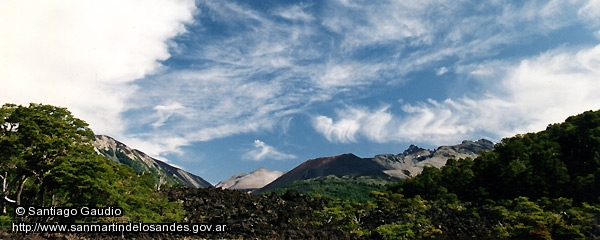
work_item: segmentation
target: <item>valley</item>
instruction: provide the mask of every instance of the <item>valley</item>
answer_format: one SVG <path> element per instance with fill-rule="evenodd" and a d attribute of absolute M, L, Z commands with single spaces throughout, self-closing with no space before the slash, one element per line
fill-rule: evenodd
<path fill-rule="evenodd" d="M 71 116 L 67 109 L 46 105 L 33 104 L 29 106 L 5 105 L 0 138 L 3 201 L 0 219 L 0 238 L 5 239 L 119 239 L 123 238 L 154 239 L 223 238 L 297 239 L 597 239 L 600 235 L 600 111 L 589 111 L 567 118 L 564 123 L 550 124 L 544 131 L 515 135 L 495 144 L 486 140 L 468 141 L 431 150 L 412 145 L 401 153 L 376 155 L 372 158 L 362 158 L 350 153 L 308 160 L 287 172 L 259 169 L 247 174 L 237 174 L 214 187 L 200 177 L 155 159 L 108 136 L 94 135 L 84 122 Z M 14 224 L 102 224 L 117 221 L 163 223 L 200 224 L 223 227 L 224 231 L 194 233 L 178 231 L 146 232 L 132 231 L 117 233 L 15 232 Z M 23 205 L 44 208 L 61 207 L 98 208 L 109 207 L 122 209 L 121 221 L 113 216 L 30 216 L 17 211 Z"/>

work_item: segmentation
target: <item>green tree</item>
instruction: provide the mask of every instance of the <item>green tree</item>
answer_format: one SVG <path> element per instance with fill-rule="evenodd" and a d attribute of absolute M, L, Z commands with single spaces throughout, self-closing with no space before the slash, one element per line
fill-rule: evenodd
<path fill-rule="evenodd" d="M 437 199 L 445 196 L 448 192 L 446 188 L 442 186 L 442 171 L 438 168 L 430 166 L 425 166 L 420 174 L 413 178 L 392 185 L 388 188 L 391 192 L 401 193 L 405 196 L 410 198 L 414 197 L 418 195 L 426 199 Z"/>
<path fill-rule="evenodd" d="M 474 161 L 470 158 L 456 160 L 454 159 L 449 159 L 446 163 L 441 169 L 441 173 L 442 175 L 440 184 L 447 189 L 449 193 L 453 193 L 464 198 L 470 199 L 474 197 L 474 193 L 471 188 L 472 181 L 474 177 L 474 173 L 472 169 L 473 162 Z"/>
<path fill-rule="evenodd" d="M 39 104 L 31 104 L 27 107 L 11 104 L 4 104 L 0 110 L 0 152 L 1 170 L 3 174 L 3 180 L 7 184 L 3 184 L 3 203 L 13 200 L 17 205 L 22 204 L 22 195 L 26 182 L 30 181 L 35 185 L 40 186 L 37 193 L 29 199 L 29 204 L 44 195 L 43 191 L 47 191 L 44 184 L 44 178 L 60 159 L 76 153 L 89 153 L 93 152 L 90 141 L 94 139 L 94 135 L 85 122 L 75 117 L 65 108 Z"/>
<path fill-rule="evenodd" d="M 587 201 L 598 202 L 600 194 L 600 111 L 586 111 L 585 113 L 570 117 L 563 123 L 550 125 L 546 130 L 549 134 L 551 139 L 561 145 L 561 157 L 568 170 L 569 175 L 572 176 L 568 190 L 569 195 L 580 201 Z"/>

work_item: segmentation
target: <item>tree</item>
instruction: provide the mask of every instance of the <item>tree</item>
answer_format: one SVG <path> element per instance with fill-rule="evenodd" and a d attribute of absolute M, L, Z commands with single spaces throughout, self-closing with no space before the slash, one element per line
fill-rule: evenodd
<path fill-rule="evenodd" d="M 442 186 L 442 171 L 438 168 L 431 166 L 425 166 L 420 174 L 413 178 L 392 185 L 388 188 L 391 192 L 401 193 L 407 197 L 411 198 L 418 195 L 426 199 L 437 199 L 443 197 L 445 197 L 447 193 L 447 189 Z"/>
<path fill-rule="evenodd" d="M 569 188 L 569 195 L 579 200 L 597 202 L 600 195 L 600 111 L 586 111 L 585 113 L 570 117 L 563 123 L 550 125 L 546 130 L 549 134 L 551 139 L 559 143 L 561 147 L 561 158 L 566 166 L 571 177 L 571 182 Z"/>
<path fill-rule="evenodd" d="M 4 104 L 0 110 L 0 169 L 3 176 L 3 204 L 14 201 L 18 205 L 22 204 L 22 194 L 27 180 L 39 187 L 35 195 L 28 199 L 30 204 L 48 190 L 44 184 L 44 179 L 51 169 L 62 159 L 75 154 L 94 153 L 90 142 L 95 138 L 87 123 L 75 117 L 65 108 L 32 103 L 28 107 L 12 104 Z"/>

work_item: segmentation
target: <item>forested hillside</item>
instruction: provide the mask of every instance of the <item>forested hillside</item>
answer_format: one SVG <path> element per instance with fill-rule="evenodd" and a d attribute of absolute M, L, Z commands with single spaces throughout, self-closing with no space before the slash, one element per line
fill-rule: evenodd
<path fill-rule="evenodd" d="M 375 199 L 368 194 L 373 191 L 381 191 L 386 189 L 386 186 L 394 181 L 386 178 L 377 178 L 364 176 L 360 177 L 347 176 L 339 177 L 333 175 L 325 177 L 320 177 L 294 182 L 272 190 L 268 190 L 260 193 L 262 195 L 274 193 L 281 195 L 288 193 L 305 194 L 311 196 L 322 196 L 334 199 L 342 199 L 347 201 L 364 203 Z"/>

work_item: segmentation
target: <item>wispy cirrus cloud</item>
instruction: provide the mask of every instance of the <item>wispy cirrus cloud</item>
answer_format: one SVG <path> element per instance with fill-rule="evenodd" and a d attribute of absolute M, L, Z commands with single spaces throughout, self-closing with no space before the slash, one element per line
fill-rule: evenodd
<path fill-rule="evenodd" d="M 322 90 L 315 90 L 309 82 L 311 78 L 319 76 L 319 71 L 324 71 L 313 60 L 319 57 L 319 45 L 314 43 L 312 48 L 298 49 L 310 39 L 314 32 L 300 23 L 275 21 L 267 13 L 255 11 L 234 3 L 226 2 L 208 1 L 200 6 L 205 18 L 227 26 L 223 28 L 225 32 L 235 29 L 237 35 L 229 38 L 228 33 L 218 36 L 191 35 L 186 37 L 196 38 L 200 41 L 207 41 L 211 43 L 195 45 L 194 41 L 179 49 L 186 54 L 179 56 L 194 63 L 194 67 L 183 70 L 175 69 L 138 83 L 145 89 L 144 93 L 132 98 L 138 107 L 129 113 L 141 115 L 132 119 L 129 125 L 143 126 L 157 123 L 155 118 L 144 118 L 150 110 L 154 116 L 164 114 L 155 107 L 164 102 L 176 102 L 186 109 L 186 115 L 176 119 L 170 124 L 163 124 L 169 120 L 160 121 L 159 135 L 170 136 L 180 136 L 190 141 L 208 141 L 237 134 L 271 129 L 282 121 L 288 121 L 289 115 L 301 111 L 308 102 L 330 97 Z M 309 16 L 289 14 L 285 17 L 301 18 L 307 21 Z M 289 11 L 302 12 L 302 8 L 292 7 Z"/>
<path fill-rule="evenodd" d="M 493 57 L 502 54 L 501 47 L 549 31 L 562 28 L 579 20 L 577 10 L 586 4 L 582 2 L 564 3 L 560 1 L 521 3 L 440 2 L 436 1 L 408 2 L 382 1 L 375 4 L 359 1 L 347 1 L 307 4 L 280 4 L 267 11 L 258 10 L 243 2 L 205 1 L 198 4 L 200 13 L 188 34 L 182 35 L 185 43 L 178 46 L 177 63 L 164 72 L 137 82 L 144 92 L 132 98 L 136 107 L 127 113 L 132 115 L 130 126 L 148 126 L 159 124 L 161 128 L 151 134 L 164 136 L 156 139 L 186 139 L 173 141 L 183 145 L 198 141 L 208 141 L 246 133 L 270 131 L 297 114 L 316 111 L 315 106 L 325 103 L 360 106 L 352 103 L 358 96 L 368 96 L 370 89 L 382 89 L 390 86 L 399 87 L 411 80 L 408 75 L 430 69 L 440 75 L 456 74 L 462 78 L 493 77 L 502 70 L 486 68 L 485 63 L 494 62 Z M 344 142 L 358 141 L 360 134 L 375 142 L 405 139 L 413 134 L 401 134 L 392 132 L 410 132 L 424 124 L 420 120 L 432 115 L 445 116 L 450 121 L 461 122 L 453 109 L 449 115 L 441 106 L 449 105 L 444 101 L 407 102 L 404 109 L 390 107 L 372 110 L 363 108 L 339 110 L 355 117 L 347 119 L 340 113 L 337 121 L 332 117 L 322 116 L 312 124 L 331 141 Z M 426 123 L 429 139 L 442 139 L 451 134 L 466 135 L 473 132 L 472 128 L 443 129 L 443 121 L 433 119 Z M 472 93 L 466 98 L 452 98 L 450 105 L 464 109 L 469 107 L 468 103 L 482 101 L 502 106 L 509 103 L 500 98 L 484 99 L 496 93 Z M 155 107 L 175 102 L 180 103 L 186 114 L 175 114 L 158 121 L 156 116 L 163 116 L 166 112 Z M 408 112 L 417 117 L 402 129 L 391 127 L 400 125 L 396 120 Z M 380 115 L 381 119 L 368 119 L 369 114 Z M 177 152 L 177 144 L 171 144 L 172 150 Z M 479 65 L 478 72 L 468 70 Z M 137 138 L 145 133 L 136 133 Z M 508 67 L 512 63 L 503 61 Z M 451 62 L 441 66 L 440 62 Z M 556 11 L 562 8 L 570 11 Z"/>
<path fill-rule="evenodd" d="M 283 18 L 288 20 L 297 21 L 310 22 L 315 20 L 315 18 L 312 14 L 308 12 L 307 8 L 308 8 L 312 5 L 310 4 L 300 4 L 283 7 L 278 8 L 272 11 L 272 14 Z"/>

